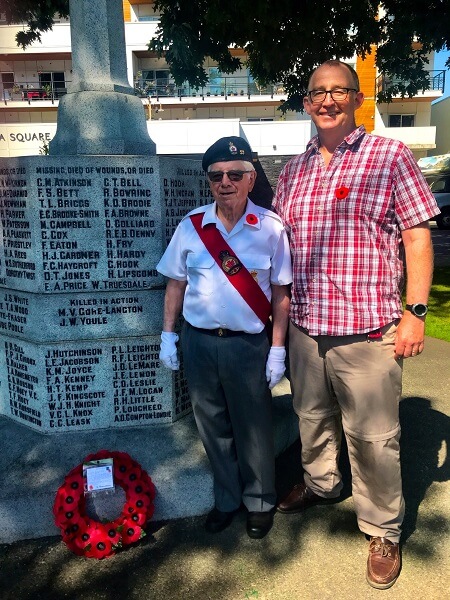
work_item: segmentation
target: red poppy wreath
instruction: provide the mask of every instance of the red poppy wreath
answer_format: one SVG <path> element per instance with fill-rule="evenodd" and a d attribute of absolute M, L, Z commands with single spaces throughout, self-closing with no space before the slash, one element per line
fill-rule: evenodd
<path fill-rule="evenodd" d="M 127 453 L 115 451 L 102 450 L 86 457 L 83 462 L 70 471 L 65 477 L 64 482 L 57 491 L 53 508 L 56 525 L 60 528 L 63 540 L 67 547 L 77 555 L 100 559 L 111 556 L 118 550 L 137 541 L 146 535 L 144 529 L 154 512 L 155 487 L 149 475 Z M 104 523 L 94 520 L 87 515 L 84 490 L 83 463 L 113 457 L 113 469 L 114 481 L 126 492 L 126 500 L 120 516 L 113 521 Z"/>

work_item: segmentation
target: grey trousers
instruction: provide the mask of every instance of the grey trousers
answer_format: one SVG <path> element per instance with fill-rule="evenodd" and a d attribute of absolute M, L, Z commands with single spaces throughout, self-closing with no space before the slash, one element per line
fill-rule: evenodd
<path fill-rule="evenodd" d="M 367 335 L 310 337 L 307 333 L 290 323 L 289 334 L 290 367 L 294 409 L 298 415 L 305 483 L 316 494 L 328 498 L 338 496 L 342 486 L 338 464 L 342 428 L 346 437 L 352 474 L 352 492 L 360 530 L 371 536 L 384 536 L 394 542 L 399 542 L 404 510 L 400 464 L 400 446 L 399 402 L 401 395 L 402 361 L 394 359 L 394 340 L 396 325 L 392 323 L 382 328 L 382 340 L 367 342 Z"/>
<path fill-rule="evenodd" d="M 184 323 L 181 338 L 183 357 L 189 392 L 197 427 L 213 471 L 215 504 L 219 510 L 226 512 L 236 510 L 243 502 L 249 511 L 262 512 L 272 510 L 276 501 L 271 395 L 265 376 L 265 366 L 269 345 L 266 333 L 223 337 L 208 335 Z"/>

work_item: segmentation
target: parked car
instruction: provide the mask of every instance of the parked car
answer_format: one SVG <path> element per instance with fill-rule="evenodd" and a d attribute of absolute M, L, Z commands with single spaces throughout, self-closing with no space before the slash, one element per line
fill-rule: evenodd
<path fill-rule="evenodd" d="M 437 203 L 441 213 L 434 218 L 439 229 L 450 229 L 450 172 L 446 172 L 448 173 L 436 174 L 426 177 Z"/>

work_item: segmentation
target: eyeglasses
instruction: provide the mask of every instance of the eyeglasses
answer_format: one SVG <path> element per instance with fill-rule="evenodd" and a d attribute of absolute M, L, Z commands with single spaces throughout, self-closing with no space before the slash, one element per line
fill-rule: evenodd
<path fill-rule="evenodd" d="M 217 183 L 222 181 L 224 175 L 226 174 L 231 182 L 237 182 L 242 180 L 245 173 L 254 172 L 251 170 L 231 170 L 229 171 L 211 171 L 207 172 L 207 176 L 211 182 Z"/>
<path fill-rule="evenodd" d="M 332 99 L 332 100 L 337 102 L 344 101 L 347 97 L 349 92 L 353 91 L 357 92 L 358 90 L 354 88 L 336 88 L 332 90 L 312 90 L 307 93 L 310 99 L 313 104 L 318 104 L 323 102 L 329 93 Z"/>

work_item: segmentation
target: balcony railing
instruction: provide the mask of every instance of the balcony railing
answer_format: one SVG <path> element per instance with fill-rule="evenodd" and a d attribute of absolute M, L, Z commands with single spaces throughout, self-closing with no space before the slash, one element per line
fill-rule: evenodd
<path fill-rule="evenodd" d="M 376 88 L 377 94 L 389 92 L 392 87 L 400 84 L 407 85 L 409 82 L 400 78 L 394 78 L 384 74 L 377 77 L 376 82 Z M 427 72 L 429 80 L 429 87 L 427 91 L 434 91 L 443 93 L 445 85 L 445 70 L 434 70 Z"/>
<path fill-rule="evenodd" d="M 40 84 L 37 82 L 31 82 L 9 83 L 3 82 L 0 86 L 2 99 L 6 105 L 10 101 L 27 101 L 29 105 L 32 101 L 41 100 L 45 100 L 53 102 L 67 93 L 66 83 L 59 82 Z"/>
<path fill-rule="evenodd" d="M 153 98 L 157 100 L 164 97 L 180 99 L 191 97 L 199 97 L 203 98 L 214 97 L 227 99 L 231 97 L 244 97 L 248 98 L 260 96 L 285 96 L 285 90 L 279 83 L 266 86 L 262 86 L 252 81 L 247 77 L 216 77 L 203 87 L 195 89 L 187 83 L 177 87 L 174 82 L 167 78 L 162 79 L 146 80 L 139 79 L 135 81 L 134 88 L 136 95 L 143 98 Z M 11 101 L 25 101 L 29 104 L 39 100 L 51 101 L 53 103 L 67 93 L 67 85 L 70 81 L 41 84 L 35 82 L 5 83 L 0 83 L 0 90 L 2 101 L 6 104 Z"/>
<path fill-rule="evenodd" d="M 229 97 L 246 97 L 266 95 L 273 96 L 285 95 L 285 89 L 279 84 L 273 84 L 266 86 L 261 86 L 247 77 L 241 77 L 232 76 L 228 77 L 216 77 L 204 86 L 200 88 L 194 88 L 187 83 L 177 87 L 173 82 L 168 79 L 162 79 L 144 80 L 138 79 L 135 83 L 135 94 L 141 97 L 149 97 L 158 99 L 161 97 L 175 97 L 181 99 L 184 97 L 222 97 L 226 99 Z"/>

